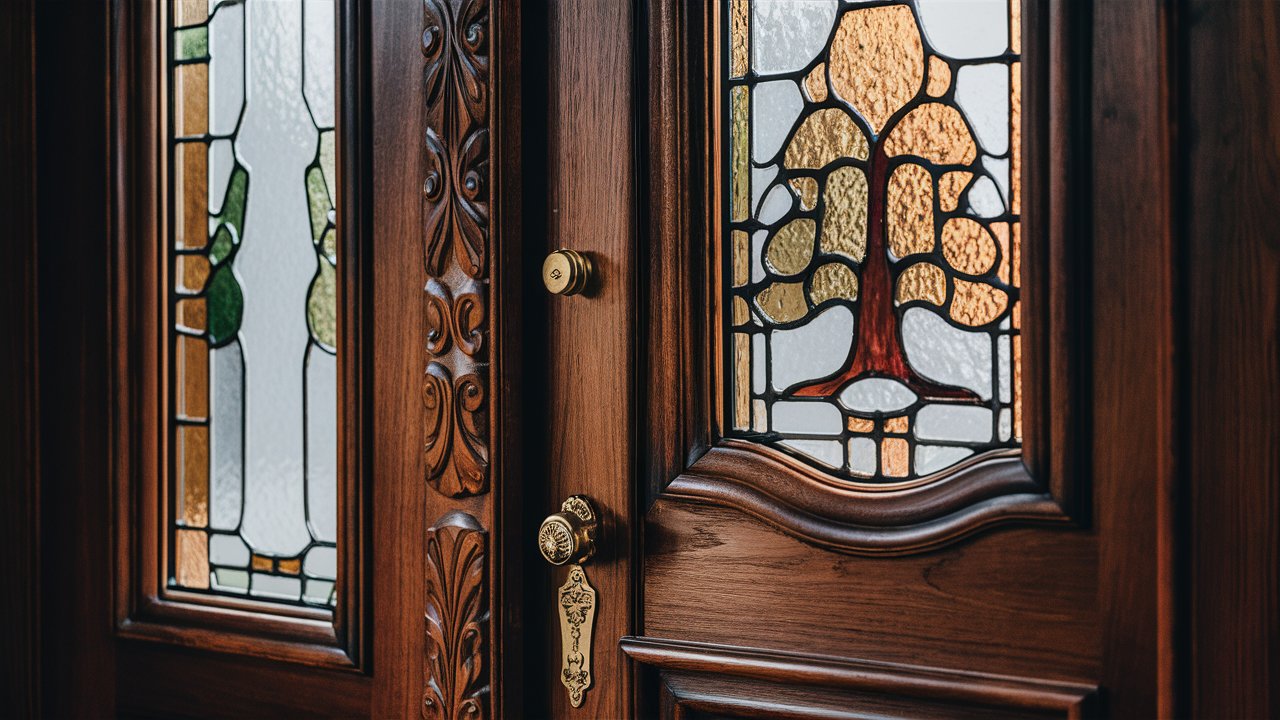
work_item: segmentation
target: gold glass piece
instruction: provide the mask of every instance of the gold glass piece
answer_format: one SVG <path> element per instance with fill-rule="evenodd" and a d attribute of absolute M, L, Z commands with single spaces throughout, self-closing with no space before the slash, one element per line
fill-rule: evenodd
<path fill-rule="evenodd" d="M 177 324 L 181 327 L 197 332 L 204 332 L 207 327 L 207 314 L 206 301 L 205 297 L 181 299 L 177 303 Z"/>
<path fill-rule="evenodd" d="M 202 136 L 208 132 L 208 64 L 201 63 L 179 65 L 174 68 L 174 111 L 175 135 L 181 137 Z"/>
<path fill-rule="evenodd" d="M 995 222 L 990 225 L 990 232 L 994 236 L 999 247 L 999 263 L 997 274 L 1001 282 L 1009 283 L 1010 277 L 1009 226 L 1004 222 Z"/>
<path fill-rule="evenodd" d="M 200 420 L 208 417 L 209 373 L 209 346 L 202 338 L 180 335 L 176 338 L 177 414 L 184 418 Z"/>
<path fill-rule="evenodd" d="M 734 297 L 733 302 L 733 322 L 735 326 L 745 325 L 750 319 L 750 310 L 744 299 L 740 297 Z"/>
<path fill-rule="evenodd" d="M 954 278 L 955 290 L 950 309 L 950 316 L 959 323 L 976 327 L 993 322 L 1004 313 L 1008 303 L 1008 296 L 1004 291 L 984 283 L 977 283 L 959 278 Z"/>
<path fill-rule="evenodd" d="M 820 63 L 805 77 L 804 86 L 807 95 L 812 102 L 822 102 L 826 100 L 828 96 L 826 73 L 826 63 Z"/>
<path fill-rule="evenodd" d="M 810 290 L 810 299 L 815 306 L 831 299 L 853 300 L 857 298 L 858 280 L 856 273 L 849 267 L 841 263 L 829 263 L 820 267 L 814 272 Z"/>
<path fill-rule="evenodd" d="M 204 288 L 211 270 L 211 266 L 207 256 L 202 255 L 184 255 L 178 256 L 178 262 L 179 268 L 178 273 L 180 290 L 192 293 L 198 293 Z"/>
<path fill-rule="evenodd" d="M 208 539 L 205 532 L 196 530 L 180 530 L 175 531 L 175 580 L 179 586 L 196 589 L 207 589 L 209 585 Z"/>
<path fill-rule="evenodd" d="M 745 231 L 734 230 L 732 235 L 733 239 L 733 283 L 736 288 L 744 285 L 749 281 L 750 255 L 751 250 L 749 236 Z"/>
<path fill-rule="evenodd" d="M 1016 54 L 1021 54 L 1021 6 L 1022 0 L 1009 0 L 1009 7 L 1010 51 Z"/>
<path fill-rule="evenodd" d="M 596 532 L 598 525 L 598 514 L 590 500 L 581 495 L 574 495 L 563 501 L 560 511 L 545 518 L 538 532 L 539 549 L 545 559 L 553 565 L 585 562 L 594 553 Z"/>
<path fill-rule="evenodd" d="M 208 427 L 184 425 L 179 427 L 178 437 L 181 484 L 179 519 L 184 526 L 195 528 L 208 525 L 209 491 L 209 476 Z"/>
<path fill-rule="evenodd" d="M 820 169 L 837 160 L 846 158 L 867 159 L 869 150 L 866 137 L 847 113 L 837 108 L 825 108 L 816 111 L 808 116 L 801 125 L 787 148 L 784 161 L 789 169 Z"/>
<path fill-rule="evenodd" d="M 875 423 L 872 419 L 850 416 L 846 422 L 847 427 L 851 432 L 858 433 L 869 433 L 873 431 L 875 427 Z"/>
<path fill-rule="evenodd" d="M 946 301 L 946 277 L 941 268 L 929 263 L 921 262 L 906 268 L 900 275 L 897 282 L 896 299 L 899 304 L 920 300 L 940 306 Z"/>
<path fill-rule="evenodd" d="M 174 27 L 182 27 L 201 23 L 208 19 L 208 0 L 176 0 Z"/>
<path fill-rule="evenodd" d="M 253 554 L 251 561 L 251 567 L 253 570 L 265 572 L 271 572 L 273 568 L 273 562 L 271 558 L 263 555 Z"/>
<path fill-rule="evenodd" d="M 174 185 L 175 195 L 175 212 L 179 214 L 174 223 L 177 245 L 184 248 L 203 248 L 209 242 L 207 146 L 201 142 L 180 143 L 174 151 L 175 165 Z"/>
<path fill-rule="evenodd" d="M 908 163 L 898 167 L 889 180 L 887 196 L 887 234 L 889 247 L 897 258 L 904 258 L 911 254 L 931 252 L 934 248 L 933 197 L 932 179 L 927 170 L 916 164 Z"/>
<path fill-rule="evenodd" d="M 884 421 L 884 432 L 894 434 L 904 434 L 908 432 L 909 426 L 909 419 L 905 416 L 898 416 L 900 417 L 888 418 Z"/>
<path fill-rule="evenodd" d="M 596 591 L 588 582 L 584 568 L 577 564 L 570 566 L 566 583 L 559 588 L 558 594 L 562 636 L 562 658 L 561 681 L 568 691 L 571 706 L 576 708 L 582 705 L 584 694 L 592 685 L 591 667 L 592 647 L 592 636 L 596 607 Z"/>
<path fill-rule="evenodd" d="M 969 165 L 976 157 L 976 145 L 961 113 L 954 107 L 939 103 L 927 103 L 912 110 L 892 129 L 885 142 L 885 151 L 888 156 L 910 155 L 923 158 L 939 165 L 960 164 Z"/>
<path fill-rule="evenodd" d="M 580 293 L 587 287 L 593 272 L 592 262 L 587 256 L 572 250 L 560 249 L 549 254 L 544 261 L 542 269 L 542 276 L 545 287 L 549 292 L 566 296 Z"/>
<path fill-rule="evenodd" d="M 801 208 L 806 211 L 813 210 L 816 206 L 818 195 L 818 185 L 816 180 L 811 177 L 799 177 L 790 179 L 789 183 L 796 193 L 800 201 Z"/>
<path fill-rule="evenodd" d="M 777 282 L 763 289 L 756 297 L 756 302 L 762 313 L 775 323 L 786 323 L 795 321 L 804 317 L 807 312 L 807 308 L 804 298 L 803 283 L 797 282 L 787 283 Z"/>
<path fill-rule="evenodd" d="M 914 97 L 921 86 L 924 73 L 924 59 L 922 42 L 914 16 L 906 4 L 849 11 L 843 15 L 830 48 L 830 70 L 832 90 L 857 110 L 878 136 L 890 117 Z"/>
<path fill-rule="evenodd" d="M 731 89 L 731 169 L 730 173 L 731 197 L 731 219 L 736 222 L 746 220 L 749 214 L 749 124 L 750 106 L 748 89 L 742 85 Z"/>
<path fill-rule="evenodd" d="M 995 262 L 997 253 L 996 245 L 990 233 L 978 222 L 970 218 L 958 217 L 947 221 L 942 230 L 942 245 L 944 256 L 951 267 L 960 272 L 979 276 L 991 269 Z"/>
<path fill-rule="evenodd" d="M 301 558 L 289 558 L 287 559 L 280 559 L 277 564 L 279 572 L 290 575 L 299 575 L 301 571 Z"/>
<path fill-rule="evenodd" d="M 927 94 L 933 97 L 940 97 L 945 94 L 950 87 L 952 75 L 949 65 L 938 56 L 930 56 L 929 61 L 927 86 L 926 90 Z"/>
<path fill-rule="evenodd" d="M 909 445 L 907 440 L 903 438 L 884 438 L 881 442 L 881 465 L 882 474 L 887 477 L 906 477 L 909 472 Z"/>
<path fill-rule="evenodd" d="M 865 174 L 858 168 L 845 166 L 832 171 L 826 180 L 825 203 L 822 224 L 821 252 L 839 254 L 858 262 L 862 261 L 866 254 L 868 185 Z"/>
<path fill-rule="evenodd" d="M 965 171 L 950 171 L 941 176 L 938 183 L 939 208 L 944 212 L 953 212 L 958 208 L 960 197 L 973 177 L 972 173 Z"/>
<path fill-rule="evenodd" d="M 1013 213 L 1018 215 L 1021 211 L 1021 144 L 1022 140 L 1021 129 L 1021 99 L 1022 82 L 1020 62 L 1015 62 L 1010 65 L 1010 107 L 1011 175 L 1011 204 Z M 1014 0 L 1015 6 L 1018 0 Z"/>
<path fill-rule="evenodd" d="M 734 391 L 735 397 L 734 426 L 738 429 L 748 429 L 751 425 L 750 391 L 751 371 L 751 342 L 750 335 L 745 333 L 734 333 L 734 368 L 735 374 Z"/>
<path fill-rule="evenodd" d="M 1012 339 L 1012 360 L 1014 379 L 1012 388 L 1014 400 L 1013 407 L 1013 435 L 1019 442 L 1023 438 L 1022 415 L 1022 364 L 1021 335 L 1014 335 Z M 1015 304 L 1014 314 L 1016 320 L 1019 308 Z"/>
<path fill-rule="evenodd" d="M 749 29 L 748 20 L 749 4 L 748 0 L 732 0 L 730 10 L 731 77 L 743 77 L 748 70 L 749 50 Z"/>
<path fill-rule="evenodd" d="M 766 260 L 773 271 L 781 275 L 794 275 L 803 271 L 808 267 L 813 255 L 816 226 L 812 219 L 800 218 L 790 222 L 777 231 L 769 241 L 765 255 Z"/>
<path fill-rule="evenodd" d="M 752 410 L 753 414 L 752 427 L 757 432 L 765 432 L 767 429 L 767 406 L 764 400 L 755 398 L 752 402 Z"/>

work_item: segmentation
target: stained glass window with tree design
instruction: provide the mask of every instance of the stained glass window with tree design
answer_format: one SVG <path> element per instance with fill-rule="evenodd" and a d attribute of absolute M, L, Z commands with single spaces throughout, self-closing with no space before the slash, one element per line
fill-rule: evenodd
<path fill-rule="evenodd" d="M 725 0 L 724 104 L 726 335 L 730 434 L 764 442 L 855 482 L 888 485 L 915 481 L 984 453 L 1021 445 L 1020 251 L 1021 131 L 1020 0 Z"/>
<path fill-rule="evenodd" d="M 336 288 L 335 181 L 335 37 L 333 0 L 174 0 L 170 6 L 169 133 L 171 180 L 170 266 L 172 415 L 169 586 L 185 590 L 245 596 L 270 601 L 329 607 L 335 601 L 337 517 Z"/>

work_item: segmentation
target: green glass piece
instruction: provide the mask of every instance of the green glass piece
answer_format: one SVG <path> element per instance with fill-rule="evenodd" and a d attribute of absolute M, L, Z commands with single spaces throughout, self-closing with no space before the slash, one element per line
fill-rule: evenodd
<path fill-rule="evenodd" d="M 230 224 L 235 231 L 236 241 L 243 238 L 244 221 L 249 175 L 242 165 L 237 164 L 233 170 L 222 205 L 222 211 L 217 217 L 220 221 Z"/>
<path fill-rule="evenodd" d="M 331 351 L 336 348 L 336 272 L 334 266 L 322 258 L 319 263 L 319 270 L 308 291 L 307 310 L 308 325 L 312 336 L 321 346 Z"/>
<path fill-rule="evenodd" d="M 224 344 L 233 338 L 239 330 L 242 317 L 244 300 L 241 288 L 229 265 L 223 265 L 217 269 L 210 280 L 207 293 L 207 303 L 208 327 L 211 343 L 216 346 Z"/>
<path fill-rule="evenodd" d="M 174 30 L 174 54 L 176 62 L 181 62 L 208 58 L 208 25 L 203 25 L 192 27 Z"/>
<path fill-rule="evenodd" d="M 325 181 L 328 191 L 330 205 L 336 205 L 334 194 L 336 183 L 335 144 L 334 131 L 330 130 L 320 133 L 319 165 L 323 171 Z"/>
<path fill-rule="evenodd" d="M 308 170 L 306 180 L 313 242 L 318 244 L 327 224 L 328 212 L 331 206 L 328 193 L 322 171 L 318 166 L 313 165 Z"/>
<path fill-rule="evenodd" d="M 231 255 L 234 250 L 234 244 L 231 233 L 226 223 L 219 225 L 214 237 L 212 245 L 209 252 L 211 262 L 215 265 L 220 264 Z"/>
<path fill-rule="evenodd" d="M 320 247 L 321 251 L 330 262 L 336 266 L 336 232 L 335 228 L 331 227 L 326 230 L 324 235 L 321 240 Z"/>

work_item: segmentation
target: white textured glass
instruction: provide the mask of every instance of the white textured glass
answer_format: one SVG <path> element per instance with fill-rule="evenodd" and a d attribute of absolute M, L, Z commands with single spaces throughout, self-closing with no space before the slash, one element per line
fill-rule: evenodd
<path fill-rule="evenodd" d="M 990 336 L 984 333 L 963 330 L 955 327 L 934 312 L 920 307 L 912 307 L 904 311 L 901 324 L 903 345 L 909 361 L 923 375 L 931 380 L 972 390 L 984 400 L 991 399 L 991 380 L 992 350 Z"/>
<path fill-rule="evenodd" d="M 1003 155 L 1008 151 L 1009 129 L 1009 68 L 1003 64 L 994 63 L 961 66 L 956 79 L 956 101 L 972 126 L 983 149 L 991 155 Z"/>
<path fill-rule="evenodd" d="M 794 203 L 794 195 L 779 183 L 769 191 L 762 203 L 758 218 L 759 222 L 767 225 L 772 224 L 783 217 L 792 207 Z"/>
<path fill-rule="evenodd" d="M 837 0 L 755 0 L 752 4 L 752 29 L 751 46 L 753 50 L 752 68 L 756 73 L 764 75 L 794 71 L 804 68 L 824 47 L 836 16 Z"/>
<path fill-rule="evenodd" d="M 918 396 L 899 381 L 889 379 L 872 377 L 859 380 L 852 383 L 843 390 L 839 397 L 841 404 L 851 410 L 864 413 L 879 412 L 893 412 L 903 410 L 913 404 Z"/>
<path fill-rule="evenodd" d="M 845 360 L 852 343 L 853 315 L 846 306 L 834 306 L 818 314 L 808 324 L 789 330 L 775 330 L 770 334 L 772 382 L 774 390 L 782 391 L 798 382 L 823 376 L 836 371 Z"/>
<path fill-rule="evenodd" d="M 229 345 L 210 350 L 211 458 L 211 528 L 234 531 L 239 525 L 241 517 L 243 477 L 243 454 L 244 366 L 239 343 L 233 340 Z"/>
<path fill-rule="evenodd" d="M 209 168 L 209 210 L 211 214 L 216 215 L 221 212 L 222 204 L 235 163 L 232 141 L 224 138 L 216 140 L 210 143 L 208 160 Z"/>
<path fill-rule="evenodd" d="M 788 79 L 761 83 L 753 89 L 751 99 L 752 114 L 755 120 L 752 130 L 752 160 L 760 164 L 769 162 L 779 151 L 791 126 L 795 122 L 804 106 L 804 100 L 796 83 Z"/>
<path fill-rule="evenodd" d="M 245 40 L 245 4 L 224 4 L 219 6 L 209 22 L 209 89 L 208 98 L 210 134 L 216 137 L 229 136 L 235 131 L 239 121 L 244 98 L 245 73 L 244 60 L 246 51 Z"/>
<path fill-rule="evenodd" d="M 873 439 L 865 437 L 854 437 L 849 442 L 849 470 L 855 474 L 863 476 L 870 476 L 875 474 L 877 470 L 877 444 Z"/>
<path fill-rule="evenodd" d="M 989 408 L 946 404 L 928 404 L 919 409 L 916 420 L 915 435 L 921 439 L 963 442 L 990 442 L 992 433 L 992 413 Z"/>
<path fill-rule="evenodd" d="M 336 412 L 331 411 L 337 407 L 336 372 L 336 357 L 313 346 L 307 361 L 307 414 L 307 497 L 310 522 L 318 540 L 332 541 L 337 540 L 337 485 L 336 449 L 338 440 Z"/>
<path fill-rule="evenodd" d="M 916 446 L 915 464 L 917 473 L 923 475 L 938 471 L 951 466 L 972 455 L 973 451 L 964 447 L 922 445 Z"/>
<path fill-rule="evenodd" d="M 823 440 L 787 439 L 779 442 L 803 454 L 811 457 L 829 466 L 839 467 L 844 461 L 841 442 L 834 440 L 829 441 Z"/>
<path fill-rule="evenodd" d="M 840 412 L 834 405 L 824 402 L 776 402 L 772 408 L 772 428 L 776 431 L 803 434 L 815 434 L 838 435 L 843 432 L 843 419 Z"/>
<path fill-rule="evenodd" d="M 1007 49 L 1008 43 L 1008 0 L 917 0 L 917 6 L 925 34 L 932 46 L 941 54 L 958 59 L 980 58 L 998 55 Z"/>
<path fill-rule="evenodd" d="M 971 210 L 973 215 L 983 218 L 994 218 L 1005 212 L 1004 202 L 994 182 L 987 175 L 977 179 L 970 188 L 968 197 Z"/>

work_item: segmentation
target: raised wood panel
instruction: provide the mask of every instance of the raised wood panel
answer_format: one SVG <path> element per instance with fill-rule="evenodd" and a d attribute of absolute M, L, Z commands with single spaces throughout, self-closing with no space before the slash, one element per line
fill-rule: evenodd
<path fill-rule="evenodd" d="M 1099 670 L 1100 619 L 1094 573 L 1096 541 L 1091 533 L 1069 530 L 999 529 L 947 550 L 902 558 L 875 558 L 833 555 L 734 510 L 661 499 L 650 511 L 645 528 L 644 618 L 646 635 L 699 642 L 737 645 L 879 661 L 927 665 L 1073 681 L 1095 677 Z"/>
<path fill-rule="evenodd" d="M 623 639 L 620 646 L 634 661 L 660 672 L 662 716 L 666 717 L 823 718 L 891 717 L 910 718 L 1018 718 L 1041 717 L 1078 718 L 1097 710 L 1098 688 L 1089 685 L 1054 682 L 1018 676 L 1000 676 L 940 668 L 839 659 L 802 654 L 640 637 Z"/>

